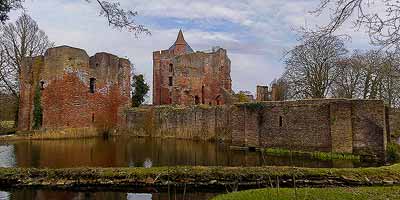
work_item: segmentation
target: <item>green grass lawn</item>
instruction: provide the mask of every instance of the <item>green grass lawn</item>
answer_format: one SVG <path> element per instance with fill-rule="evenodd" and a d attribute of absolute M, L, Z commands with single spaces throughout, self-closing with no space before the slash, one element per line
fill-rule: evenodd
<path fill-rule="evenodd" d="M 227 194 L 217 196 L 213 200 L 281 200 L 349 200 L 389 200 L 400 199 L 400 186 L 395 186 L 393 187 L 370 187 L 348 188 L 300 188 L 295 191 L 294 189 L 282 188 L 278 190 L 275 188 L 270 189 L 266 189 L 250 190 Z"/>

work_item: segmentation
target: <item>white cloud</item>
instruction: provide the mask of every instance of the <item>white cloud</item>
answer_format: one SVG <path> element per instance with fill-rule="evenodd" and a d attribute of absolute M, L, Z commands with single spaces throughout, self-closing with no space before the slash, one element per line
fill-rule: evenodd
<path fill-rule="evenodd" d="M 26 5 L 28 13 L 39 22 L 40 26 L 57 45 L 69 45 L 86 49 L 90 56 L 96 52 L 104 51 L 128 58 L 135 64 L 138 72 L 144 73 L 148 82 L 152 83 L 152 51 L 166 49 L 175 41 L 178 29 L 182 27 L 186 39 L 195 50 L 206 50 L 214 46 L 220 46 L 227 49 L 232 62 L 232 76 L 234 89 L 254 91 L 256 84 L 268 84 L 275 78 L 279 77 L 284 67 L 281 61 L 283 50 L 293 46 L 295 42 L 293 29 L 306 24 L 310 27 L 327 22 L 328 16 L 316 17 L 307 13 L 315 7 L 320 0 L 246 0 L 242 1 L 220 0 L 205 0 L 201 1 L 187 0 L 149 0 L 145 1 L 133 0 L 120 0 L 122 6 L 138 10 L 140 15 L 138 19 L 146 22 L 152 32 L 152 36 L 143 36 L 137 39 L 127 32 L 115 30 L 108 26 L 105 19 L 98 16 L 98 8 L 96 3 L 89 4 L 82 0 L 47 0 L 33 1 L 27 0 Z M 356 32 L 348 27 L 341 31 L 354 36 L 351 46 L 364 47 L 367 40 L 366 34 L 362 32 Z M 19 13 L 14 12 L 12 16 L 14 20 Z M 165 21 L 172 18 L 176 21 Z M 225 28 L 225 24 L 233 27 Z M 162 22 L 153 20 L 162 19 Z"/>

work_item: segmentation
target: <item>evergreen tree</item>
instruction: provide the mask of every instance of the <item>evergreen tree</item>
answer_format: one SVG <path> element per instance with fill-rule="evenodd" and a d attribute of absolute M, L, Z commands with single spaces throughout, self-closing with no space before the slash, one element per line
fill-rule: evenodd
<path fill-rule="evenodd" d="M 135 75 L 133 76 L 132 91 L 132 105 L 133 107 L 137 107 L 141 105 L 145 100 L 145 98 L 147 94 L 149 91 L 149 85 L 145 82 L 144 77 L 142 74 L 138 74 L 140 75 Z"/>

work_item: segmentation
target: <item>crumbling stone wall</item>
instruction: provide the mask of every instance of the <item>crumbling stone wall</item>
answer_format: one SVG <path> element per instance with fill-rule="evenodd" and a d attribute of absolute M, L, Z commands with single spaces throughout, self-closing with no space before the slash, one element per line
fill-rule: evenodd
<path fill-rule="evenodd" d="M 127 112 L 127 128 L 125 133 L 140 136 L 187 139 L 210 140 L 231 140 L 230 128 L 229 124 L 230 110 L 225 107 L 191 106 L 193 107 L 177 107 L 162 106 L 158 107 L 154 107 L 147 109 L 132 109 Z"/>
<path fill-rule="evenodd" d="M 228 101 L 225 95 L 226 91 L 231 92 L 231 76 L 230 78 L 231 63 L 226 50 L 221 48 L 217 49 L 210 53 L 200 52 L 193 52 L 184 39 L 181 31 L 176 42 L 169 50 L 165 50 L 153 52 L 153 105 L 177 104 L 178 105 L 192 105 L 199 104 L 220 105 L 224 104 Z"/>
<path fill-rule="evenodd" d="M 225 140 L 239 146 L 262 147 L 272 147 L 299 150 L 320 151 L 346 153 L 352 153 L 362 155 L 368 155 L 380 159 L 384 159 L 387 140 L 386 129 L 385 107 L 383 102 L 378 100 L 360 100 L 331 99 L 327 100 L 320 100 L 278 101 L 237 104 L 230 106 L 219 106 L 204 108 L 200 106 L 194 107 L 183 107 L 175 108 L 166 106 L 156 107 L 149 109 L 138 109 L 127 111 L 127 131 L 136 135 L 159 137 L 169 137 L 206 140 L 213 139 Z"/>
<path fill-rule="evenodd" d="M 118 126 L 124 125 L 125 121 L 123 114 L 124 107 L 129 106 L 130 92 L 130 65 L 129 61 L 107 53 L 98 53 L 90 58 L 85 51 L 81 49 L 66 46 L 62 46 L 48 49 L 44 56 L 25 59 L 21 70 L 20 81 L 20 104 L 18 130 L 31 130 L 33 125 L 33 99 L 37 88 L 40 88 L 43 118 L 42 129 L 96 127 L 100 130 L 106 130 Z M 93 82 L 93 91 L 90 91 L 91 78 Z"/>
<path fill-rule="evenodd" d="M 385 107 L 382 101 L 376 100 L 372 100 L 370 101 L 353 101 L 352 108 L 352 121 L 353 143 L 353 152 L 357 154 L 376 154 L 381 157 L 384 157 L 386 149 L 387 142 L 386 125 L 385 117 Z"/>

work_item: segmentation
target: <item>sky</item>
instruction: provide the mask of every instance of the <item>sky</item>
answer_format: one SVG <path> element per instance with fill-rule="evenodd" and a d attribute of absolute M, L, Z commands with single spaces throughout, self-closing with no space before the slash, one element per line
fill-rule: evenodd
<path fill-rule="evenodd" d="M 309 13 L 318 6 L 319 0 L 201 0 L 119 0 L 121 6 L 138 11 L 139 15 L 136 19 L 138 23 L 143 24 L 152 32 L 151 36 L 143 35 L 136 39 L 131 33 L 114 29 L 108 25 L 105 18 L 99 16 L 99 8 L 96 2 L 88 3 L 84 0 L 26 0 L 25 7 L 26 12 L 34 19 L 56 45 L 67 45 L 84 49 L 92 56 L 97 52 L 107 52 L 130 59 L 134 63 L 136 72 L 144 74 L 148 83 L 152 85 L 152 52 L 157 50 L 168 49 L 176 39 L 179 29 L 182 29 L 186 40 L 195 51 L 202 51 L 209 50 L 214 46 L 219 46 L 226 49 L 231 60 L 231 76 L 234 91 L 246 90 L 255 93 L 256 85 L 269 85 L 275 78 L 279 78 L 284 70 L 283 54 L 298 43 L 296 30 L 303 26 L 310 28 L 325 24 L 329 21 L 329 15 L 323 15 L 318 16 Z M 353 30 L 350 24 L 346 24 L 339 32 L 352 36 L 352 40 L 347 42 L 348 50 L 369 48 L 368 37 L 364 30 Z M 11 21 L 15 20 L 22 12 L 14 10 L 11 14 Z"/>

